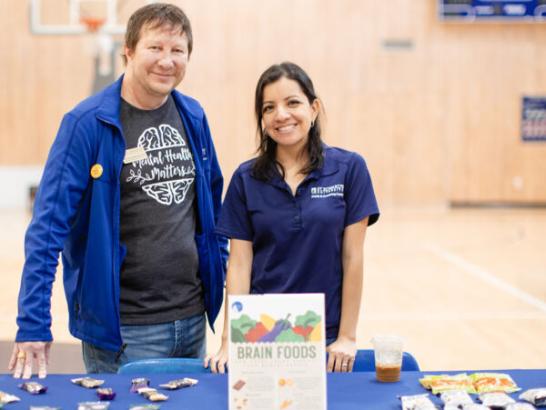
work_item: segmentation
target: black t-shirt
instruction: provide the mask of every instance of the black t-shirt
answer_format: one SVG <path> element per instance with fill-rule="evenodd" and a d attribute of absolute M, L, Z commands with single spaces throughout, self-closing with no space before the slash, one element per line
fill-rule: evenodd
<path fill-rule="evenodd" d="M 122 324 L 157 324 L 186 318 L 204 312 L 202 284 L 198 274 L 198 255 L 194 238 L 196 221 L 194 201 L 195 197 L 194 181 L 195 171 L 193 159 L 182 121 L 171 95 L 162 106 L 154 110 L 141 110 L 122 100 L 121 109 L 121 120 L 127 150 L 121 174 L 120 240 L 128 250 L 121 269 L 120 292 L 120 315 Z"/>

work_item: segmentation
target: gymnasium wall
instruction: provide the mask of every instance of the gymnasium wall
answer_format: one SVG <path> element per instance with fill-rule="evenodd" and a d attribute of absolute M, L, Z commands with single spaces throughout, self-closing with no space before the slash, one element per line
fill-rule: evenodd
<path fill-rule="evenodd" d="M 250 0 L 187 0 L 173 2 L 181 5 L 190 17 L 194 31 L 194 49 L 186 77 L 179 89 L 199 99 L 206 110 L 227 182 L 238 164 L 252 155 L 256 145 L 253 117 L 253 92 L 258 76 L 270 64 L 286 60 L 297 62 L 309 72 L 324 103 L 327 116 L 326 143 L 360 152 L 367 159 L 381 206 L 434 206 L 451 202 L 494 203 L 546 203 L 546 143 L 522 143 L 520 134 L 521 100 L 524 95 L 546 96 L 546 23 L 448 23 L 437 20 L 435 0 L 278 0 L 273 2 Z M 42 166 L 63 114 L 90 93 L 93 76 L 93 61 L 89 53 L 90 39 L 85 36 L 38 36 L 30 34 L 27 1 L 0 0 L 0 62 L 0 168 L 5 171 Z M 55 17 L 62 8 L 63 0 L 48 0 L 50 17 Z M 131 13 L 139 1 L 124 1 L 123 17 Z M 117 71 L 122 72 L 122 64 L 118 61 Z"/>

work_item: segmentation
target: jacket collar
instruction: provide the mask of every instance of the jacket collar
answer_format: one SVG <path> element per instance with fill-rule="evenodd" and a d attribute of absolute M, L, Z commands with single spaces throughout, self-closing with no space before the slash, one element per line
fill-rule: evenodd
<path fill-rule="evenodd" d="M 121 97 L 121 91 L 124 75 L 121 75 L 117 80 L 102 91 L 102 98 L 97 113 L 97 118 L 117 126 L 121 129 L 120 115 Z M 171 92 L 177 106 L 182 108 L 183 112 L 190 114 L 193 118 L 201 119 L 203 115 L 203 112 L 198 104 L 188 104 L 187 98 L 175 90 Z"/>
<path fill-rule="evenodd" d="M 99 119 L 115 125 L 121 129 L 120 115 L 121 97 L 121 89 L 123 78 L 123 74 L 117 80 L 102 91 L 102 98 L 99 104 L 96 115 Z"/>

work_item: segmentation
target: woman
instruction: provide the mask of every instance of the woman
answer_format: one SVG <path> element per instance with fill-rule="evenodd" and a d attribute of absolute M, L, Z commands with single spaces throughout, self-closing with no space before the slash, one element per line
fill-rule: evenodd
<path fill-rule="evenodd" d="M 347 372 L 352 370 L 356 349 L 356 330 L 360 305 L 363 267 L 363 245 L 366 227 L 376 222 L 379 214 L 370 177 L 363 158 L 355 153 L 326 146 L 322 143 L 320 120 L 321 105 L 309 76 L 297 65 L 287 62 L 267 68 L 258 80 L 255 96 L 255 111 L 260 142 L 258 157 L 242 164 L 233 175 L 223 206 L 216 232 L 231 238 L 230 253 L 226 283 L 228 294 L 295 293 L 324 293 L 326 309 L 326 336 L 329 355 L 327 371 Z M 228 325 L 225 319 L 221 348 L 216 355 L 205 358 L 205 366 L 210 365 L 213 372 L 224 373 L 228 351 Z"/>

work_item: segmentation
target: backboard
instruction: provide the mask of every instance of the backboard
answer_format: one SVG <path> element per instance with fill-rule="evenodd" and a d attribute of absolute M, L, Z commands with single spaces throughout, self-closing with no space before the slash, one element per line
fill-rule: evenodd
<path fill-rule="evenodd" d="M 91 31 L 96 31 L 110 35 L 124 34 L 127 20 L 130 14 L 143 5 L 155 2 L 155 0 L 30 0 L 30 31 L 36 35 L 74 35 L 85 34 Z"/>
<path fill-rule="evenodd" d="M 123 43 L 119 40 L 125 32 L 125 26 L 131 14 L 140 7 L 155 2 L 155 0 L 29 0 L 29 27 L 32 34 L 38 36 L 65 36 L 72 37 L 81 36 L 83 47 L 91 57 L 94 71 L 90 92 L 95 93 L 114 81 L 119 74 L 116 64 L 119 59 L 119 49 Z"/>

